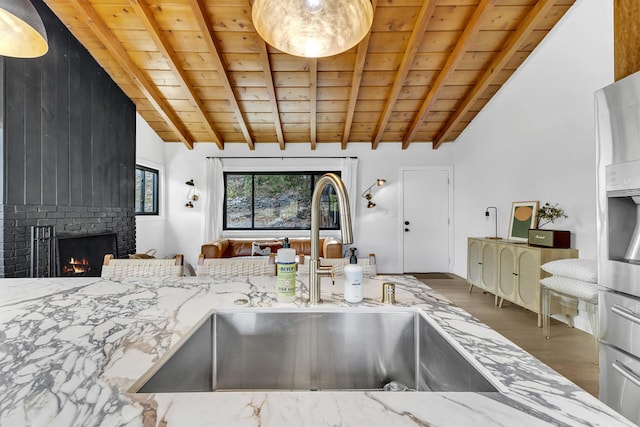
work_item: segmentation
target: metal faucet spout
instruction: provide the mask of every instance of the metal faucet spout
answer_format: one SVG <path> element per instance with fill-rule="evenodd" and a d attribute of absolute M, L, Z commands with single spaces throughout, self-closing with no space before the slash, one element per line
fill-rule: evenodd
<path fill-rule="evenodd" d="M 328 173 L 319 178 L 315 186 L 312 197 L 311 212 L 311 249 L 309 271 L 309 304 L 314 305 L 321 303 L 320 292 L 321 276 L 331 276 L 333 282 L 333 273 L 331 267 L 320 267 L 319 252 L 320 202 L 321 195 L 326 185 L 331 184 L 336 192 L 338 203 L 340 222 L 341 236 L 343 244 L 351 244 L 353 240 L 352 226 L 350 214 L 350 207 L 346 189 L 340 177 L 332 173 Z"/>

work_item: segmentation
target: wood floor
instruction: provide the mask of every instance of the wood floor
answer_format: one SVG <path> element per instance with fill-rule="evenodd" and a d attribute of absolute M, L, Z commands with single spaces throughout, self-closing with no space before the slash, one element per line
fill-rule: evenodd
<path fill-rule="evenodd" d="M 465 279 L 453 274 L 414 274 L 414 276 L 428 285 L 446 298 L 498 332 L 594 396 L 598 397 L 598 368 L 594 337 L 589 334 L 552 319 L 550 332 L 552 338 L 548 340 L 542 335 L 542 328 L 537 328 L 537 314 L 504 300 L 502 309 L 494 305 L 494 295 L 482 292 L 479 288 L 474 288 L 472 292 L 468 292 L 469 286 Z"/>

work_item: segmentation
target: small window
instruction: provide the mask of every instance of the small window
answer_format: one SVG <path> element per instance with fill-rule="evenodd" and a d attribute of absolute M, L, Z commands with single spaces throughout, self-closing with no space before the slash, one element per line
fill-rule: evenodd
<path fill-rule="evenodd" d="M 158 185 L 159 177 L 159 171 L 151 168 L 139 165 L 136 165 L 135 200 L 135 211 L 136 215 L 159 215 Z"/>
<path fill-rule="evenodd" d="M 261 172 L 251 173 L 229 172 L 224 174 L 225 184 L 224 217 L 224 230 L 309 230 L 311 223 L 311 198 L 315 183 L 325 172 L 298 172 L 276 173 Z M 337 204 L 337 196 L 332 186 L 328 185 L 324 188 L 320 202 L 320 228 L 326 230 L 339 230 L 339 216 Z"/>

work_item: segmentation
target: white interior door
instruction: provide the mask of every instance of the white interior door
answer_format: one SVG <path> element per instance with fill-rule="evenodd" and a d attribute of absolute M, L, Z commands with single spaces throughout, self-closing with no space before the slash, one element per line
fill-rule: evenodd
<path fill-rule="evenodd" d="M 449 238 L 450 234 L 449 189 L 449 169 L 425 169 L 423 170 L 403 170 L 402 196 L 403 204 L 403 267 L 405 273 L 449 272 Z"/>

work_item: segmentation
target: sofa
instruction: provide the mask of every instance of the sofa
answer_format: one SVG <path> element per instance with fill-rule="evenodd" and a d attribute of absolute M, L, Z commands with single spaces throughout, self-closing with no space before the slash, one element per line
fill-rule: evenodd
<path fill-rule="evenodd" d="M 221 238 L 201 245 L 201 258 L 227 258 L 275 254 L 282 246 L 284 239 L 254 238 Z M 320 238 L 319 256 L 326 258 L 341 258 L 343 250 L 341 241 L 333 237 Z M 289 238 L 290 247 L 296 250 L 297 255 L 309 255 L 311 252 L 311 238 Z"/>

